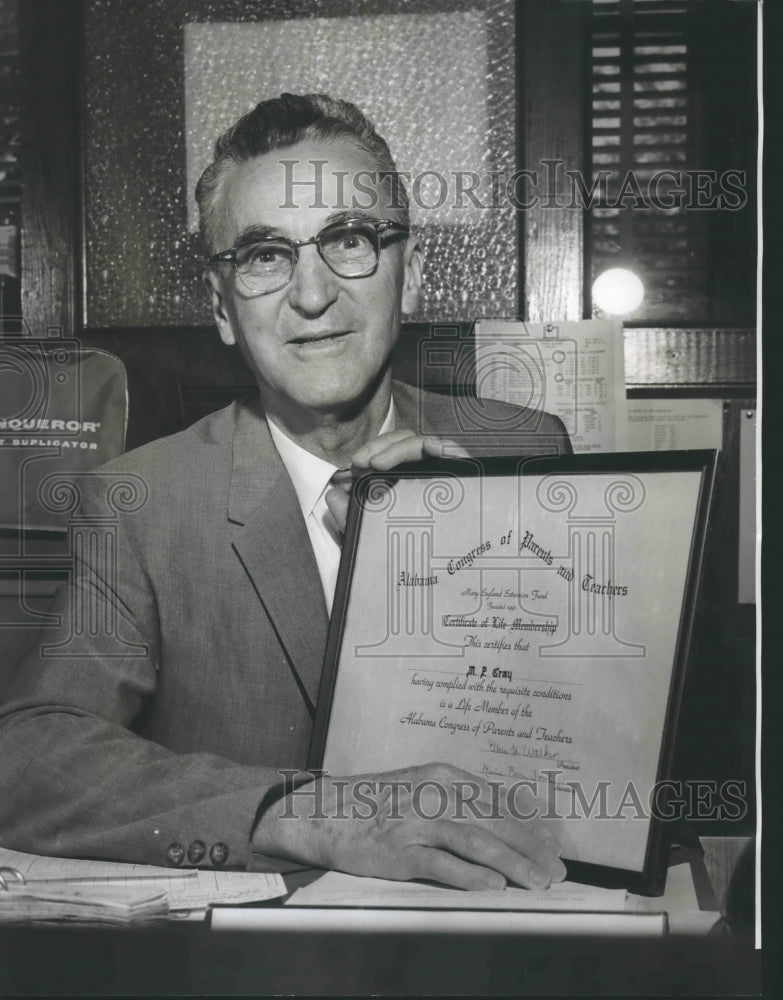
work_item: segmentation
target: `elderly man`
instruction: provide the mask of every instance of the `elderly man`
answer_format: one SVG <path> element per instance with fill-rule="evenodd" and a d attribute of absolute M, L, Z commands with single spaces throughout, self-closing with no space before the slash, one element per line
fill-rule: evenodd
<path fill-rule="evenodd" d="M 329 485 L 336 469 L 387 468 L 445 450 L 443 441 L 459 432 L 451 399 L 423 394 L 391 380 L 391 358 L 403 315 L 416 309 L 421 281 L 421 249 L 409 231 L 406 203 L 387 145 L 355 106 L 320 95 L 286 96 L 259 104 L 222 137 L 197 190 L 209 261 L 205 279 L 220 337 L 238 346 L 257 379 L 258 391 L 175 436 L 152 443 L 103 467 L 83 491 L 81 515 L 93 524 L 116 509 L 117 488 L 137 493 L 116 522 L 116 564 L 99 549 L 82 552 L 56 608 L 62 626 L 47 630 L 11 685 L 0 721 L 0 843 L 40 853 L 168 864 L 281 868 L 290 862 L 394 878 L 424 877 L 465 888 L 544 885 L 565 875 L 553 835 L 538 821 L 523 822 L 496 810 L 491 820 L 458 815 L 427 822 L 405 800 L 371 820 L 337 816 L 333 777 L 320 777 L 318 816 L 308 795 L 286 794 L 279 769 L 305 766 L 339 558 L 339 526 L 347 498 Z M 571 450 L 562 425 L 552 417 L 518 409 L 518 454 Z M 445 764 L 419 766 L 404 774 L 413 781 L 437 780 L 449 790 L 467 775 Z M 339 783 L 344 806 L 351 798 L 354 778 Z M 490 434 L 483 453 L 494 452 Z"/>

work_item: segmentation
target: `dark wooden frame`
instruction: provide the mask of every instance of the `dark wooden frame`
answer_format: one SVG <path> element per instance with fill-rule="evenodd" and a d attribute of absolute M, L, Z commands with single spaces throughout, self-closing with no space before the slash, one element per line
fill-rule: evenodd
<path fill-rule="evenodd" d="M 26 335 L 43 338 L 60 335 L 73 336 L 81 332 L 81 208 L 80 63 L 82 10 L 80 0 L 40 0 L 19 5 L 22 78 L 22 222 L 21 267 L 22 304 Z"/>

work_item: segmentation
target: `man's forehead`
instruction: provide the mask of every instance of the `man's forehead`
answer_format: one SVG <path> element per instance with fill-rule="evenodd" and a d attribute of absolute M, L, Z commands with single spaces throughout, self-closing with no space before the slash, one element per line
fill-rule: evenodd
<path fill-rule="evenodd" d="M 367 152 L 346 141 L 301 143 L 291 147 L 274 150 L 236 165 L 227 177 L 226 195 L 231 200 L 252 198 L 260 204 L 268 203 L 270 207 L 329 208 L 340 210 L 345 204 L 334 204 L 373 187 L 379 179 L 379 169 L 373 157 Z"/>
<path fill-rule="evenodd" d="M 309 236 L 329 219 L 347 213 L 378 218 L 395 218 L 397 214 L 391 202 L 389 179 L 383 177 L 372 155 L 351 142 L 337 140 L 306 142 L 260 155 L 237 165 L 225 175 L 223 186 L 223 217 L 228 230 L 224 235 L 230 240 L 248 226 L 259 225 Z"/>

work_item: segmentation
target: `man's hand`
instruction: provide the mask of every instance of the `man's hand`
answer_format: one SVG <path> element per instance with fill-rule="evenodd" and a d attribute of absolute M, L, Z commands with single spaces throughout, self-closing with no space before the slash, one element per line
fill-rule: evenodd
<path fill-rule="evenodd" d="M 502 889 L 508 881 L 527 888 L 542 888 L 566 876 L 556 839 L 542 820 L 536 818 L 535 801 L 527 788 L 490 783 L 448 764 L 430 764 L 397 771 L 336 779 L 326 775 L 295 790 L 265 810 L 252 836 L 252 850 L 266 855 L 283 858 L 314 867 L 338 870 L 353 874 L 402 880 L 425 879 L 464 889 Z"/>
<path fill-rule="evenodd" d="M 468 453 L 460 445 L 447 439 L 431 436 L 421 436 L 410 430 L 401 429 L 380 435 L 363 445 L 352 457 L 352 467 L 358 471 L 373 469 L 385 471 L 405 462 L 418 461 L 427 456 L 439 458 L 448 457 L 468 457 Z"/>
<path fill-rule="evenodd" d="M 419 461 L 428 456 L 437 458 L 450 457 L 468 457 L 468 453 L 459 445 L 449 440 L 432 436 L 423 437 L 410 430 L 396 430 L 376 437 L 364 445 L 351 457 L 352 469 L 356 475 L 371 469 L 386 471 L 402 463 Z M 326 495 L 325 500 L 340 529 L 344 532 L 350 496 L 341 488 L 333 488 Z"/>

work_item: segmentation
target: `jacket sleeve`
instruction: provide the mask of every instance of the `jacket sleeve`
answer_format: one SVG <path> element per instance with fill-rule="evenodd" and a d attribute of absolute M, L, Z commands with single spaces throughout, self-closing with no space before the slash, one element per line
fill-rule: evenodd
<path fill-rule="evenodd" d="M 19 666 L 0 709 L 0 841 L 5 847 L 54 856 L 92 857 L 160 865 L 191 864 L 274 869 L 275 864 L 254 864 L 248 843 L 260 802 L 281 780 L 273 769 L 239 764 L 208 753 L 177 754 L 132 732 L 156 691 L 160 656 L 159 626 L 155 595 L 132 541 L 124 536 L 120 518 L 118 536 L 100 524 L 99 512 L 88 493 L 81 506 L 82 524 L 72 536 L 74 553 L 73 579 L 59 590 L 54 609 L 60 624 L 43 630 L 33 649 Z M 113 557 L 121 549 L 121 562 Z"/>

